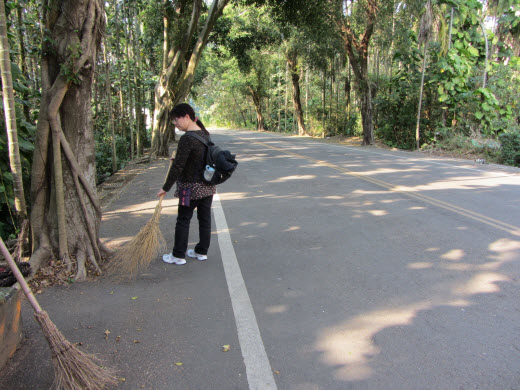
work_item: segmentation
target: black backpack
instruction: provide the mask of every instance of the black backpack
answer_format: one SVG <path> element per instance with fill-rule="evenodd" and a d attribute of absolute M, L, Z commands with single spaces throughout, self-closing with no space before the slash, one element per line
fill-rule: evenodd
<path fill-rule="evenodd" d="M 235 159 L 235 155 L 233 155 L 227 150 L 223 150 L 212 142 L 211 137 L 207 140 L 195 133 L 191 132 L 187 132 L 184 134 L 195 138 L 201 142 L 206 146 L 206 152 L 204 168 L 202 170 L 201 175 L 202 179 L 205 183 L 214 185 L 222 183 L 229 179 L 239 163 Z"/>

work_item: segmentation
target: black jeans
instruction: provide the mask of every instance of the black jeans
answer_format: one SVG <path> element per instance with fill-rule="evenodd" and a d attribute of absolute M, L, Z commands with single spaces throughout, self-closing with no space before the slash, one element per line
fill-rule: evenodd
<path fill-rule="evenodd" d="M 177 220 L 175 230 L 175 243 L 172 252 L 173 257 L 184 258 L 187 250 L 188 243 L 190 222 L 195 208 L 197 208 L 197 216 L 199 224 L 199 242 L 195 247 L 195 253 L 203 255 L 207 255 L 210 243 L 211 235 L 211 207 L 213 196 L 209 196 L 204 198 L 190 201 L 190 207 L 183 206 L 179 204 Z"/>

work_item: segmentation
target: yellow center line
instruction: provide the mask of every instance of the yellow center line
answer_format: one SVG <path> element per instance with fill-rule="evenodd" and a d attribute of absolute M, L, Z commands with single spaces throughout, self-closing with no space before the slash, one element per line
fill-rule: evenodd
<path fill-rule="evenodd" d="M 438 200 L 416 192 L 400 189 L 393 185 L 384 181 L 370 177 L 364 174 L 354 172 L 342 167 L 330 163 L 325 161 L 316 159 L 296 153 L 258 141 L 252 141 L 255 143 L 274 150 L 277 150 L 295 157 L 311 161 L 317 164 L 325 166 L 384 188 L 392 192 L 399 193 L 409 197 L 417 199 L 430 204 L 458 214 L 483 223 L 516 236 L 520 236 L 520 227 L 515 226 L 486 216 L 463 208 L 443 201 Z"/>

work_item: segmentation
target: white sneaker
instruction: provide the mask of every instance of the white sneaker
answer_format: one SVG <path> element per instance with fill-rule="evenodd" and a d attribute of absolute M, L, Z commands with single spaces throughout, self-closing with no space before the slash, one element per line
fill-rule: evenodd
<path fill-rule="evenodd" d="M 187 251 L 187 255 L 192 258 L 196 258 L 197 260 L 202 261 L 207 260 L 207 256 L 206 255 L 198 254 L 192 249 L 190 249 Z"/>
<path fill-rule="evenodd" d="M 186 260 L 184 259 L 175 257 L 170 253 L 171 254 L 167 254 L 163 255 L 163 261 L 167 263 L 172 264 L 181 265 L 186 264 Z"/>

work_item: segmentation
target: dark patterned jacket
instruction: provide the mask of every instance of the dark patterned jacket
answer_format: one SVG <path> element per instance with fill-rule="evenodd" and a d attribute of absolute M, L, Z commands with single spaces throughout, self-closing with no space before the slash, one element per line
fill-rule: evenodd
<path fill-rule="evenodd" d="M 187 183 L 202 183 L 202 179 L 200 173 L 204 166 L 206 149 L 205 145 L 195 138 L 183 134 L 179 140 L 175 157 L 170 165 L 167 177 L 162 188 L 164 191 L 168 192 L 176 181 Z M 207 133 L 201 130 L 191 131 L 207 139 L 208 138 Z"/>

